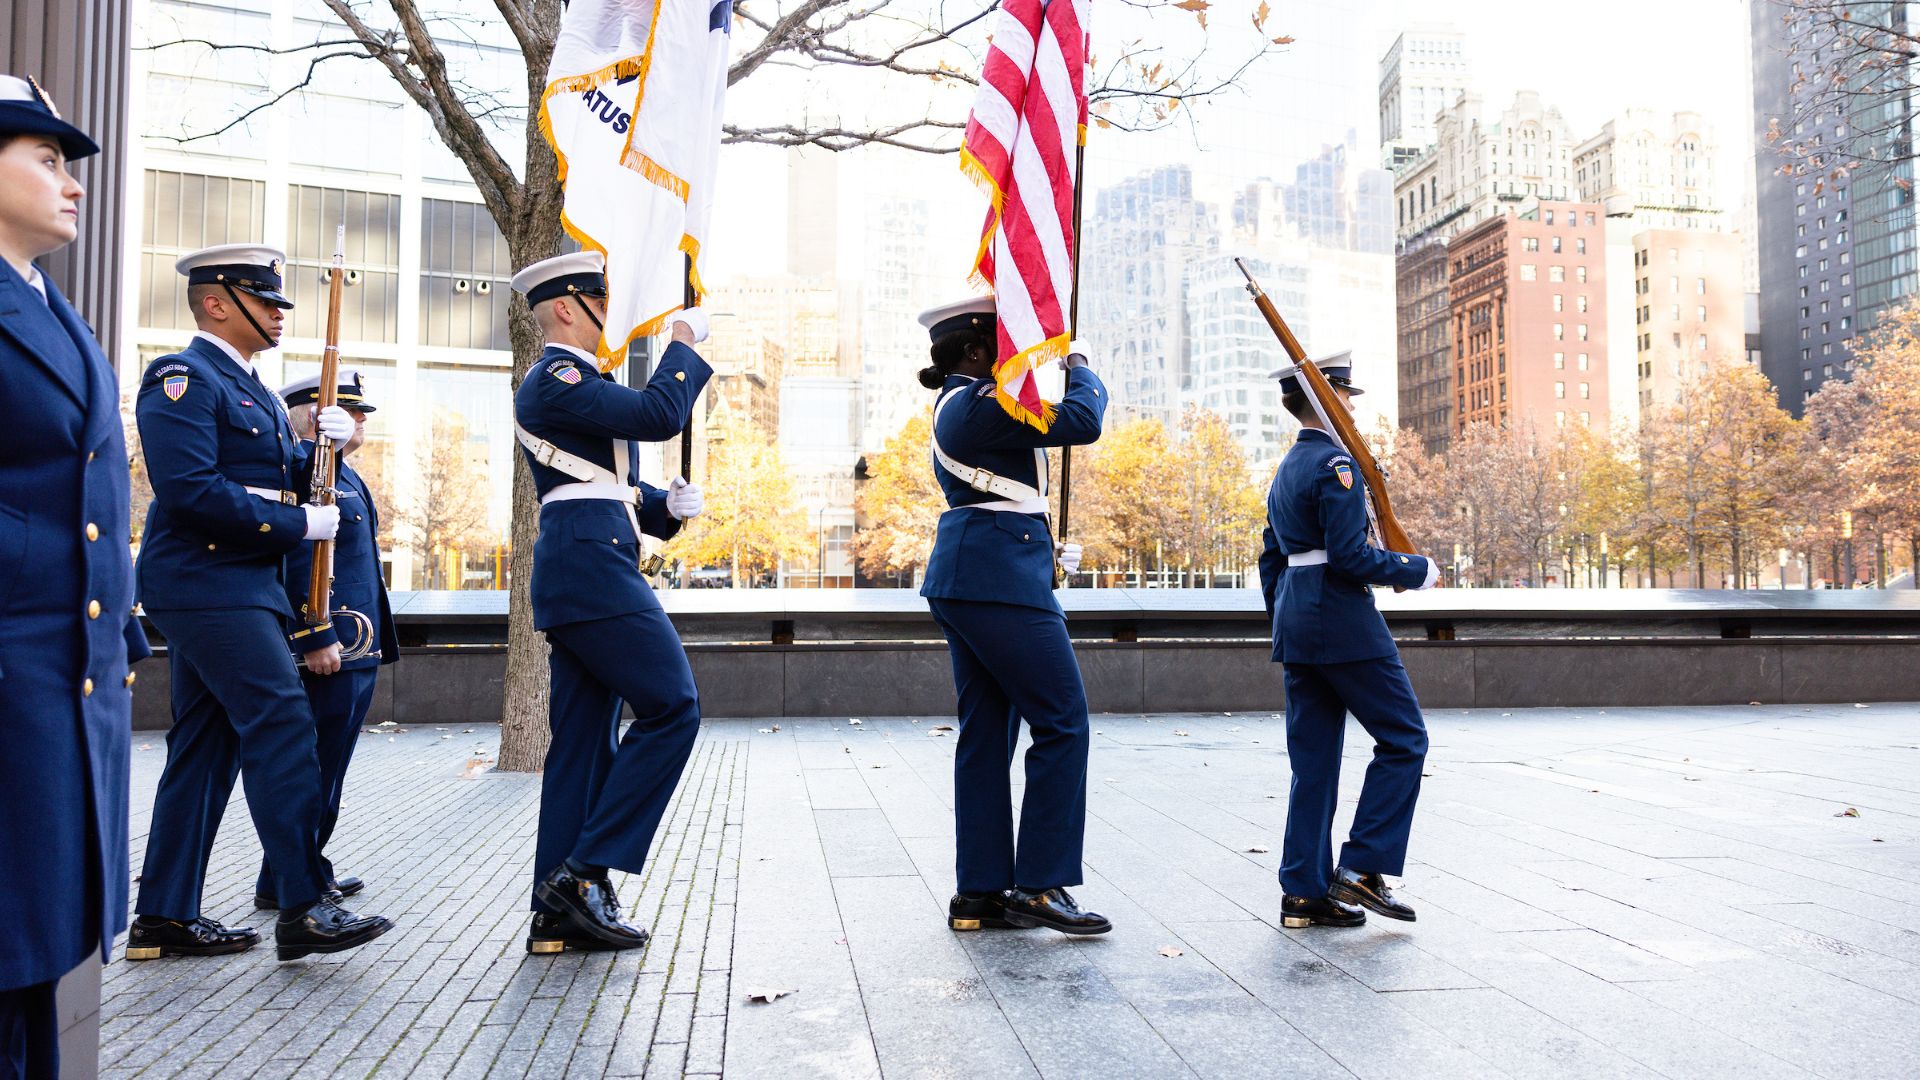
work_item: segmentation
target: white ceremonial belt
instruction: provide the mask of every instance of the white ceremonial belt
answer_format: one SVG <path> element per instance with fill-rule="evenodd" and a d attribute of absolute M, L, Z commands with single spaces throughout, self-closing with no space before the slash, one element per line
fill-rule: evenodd
<path fill-rule="evenodd" d="M 1328 552 L 1323 548 L 1287 555 L 1287 566 L 1292 567 L 1300 567 L 1326 565 L 1328 561 Z"/>
<path fill-rule="evenodd" d="M 540 497 L 540 502 L 543 506 L 554 502 L 580 500 L 606 500 L 618 502 L 631 506 L 638 503 L 642 495 L 641 488 L 613 483 L 581 483 L 558 485 Z"/>
<path fill-rule="evenodd" d="M 1012 499 L 970 504 L 949 508 L 953 510 L 966 509 L 979 509 L 993 511 L 1046 515 L 1050 510 L 1048 500 L 1042 496 L 1022 499 Z"/>
<path fill-rule="evenodd" d="M 293 506 L 299 505 L 300 501 L 297 493 L 279 489 L 269 489 L 250 486 L 243 487 L 250 494 L 270 502 Z"/>

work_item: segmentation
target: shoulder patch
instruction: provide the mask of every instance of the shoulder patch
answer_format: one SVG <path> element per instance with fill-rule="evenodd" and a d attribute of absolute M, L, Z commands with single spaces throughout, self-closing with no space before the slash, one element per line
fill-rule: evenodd
<path fill-rule="evenodd" d="M 150 369 L 148 373 L 148 378 L 159 378 L 169 374 L 190 374 L 192 369 L 187 365 L 180 363 L 174 362 L 172 363 L 161 363 Z"/>
<path fill-rule="evenodd" d="M 975 392 L 977 397 L 985 398 L 991 396 L 995 391 L 997 384 L 992 380 L 984 380 Z"/>
<path fill-rule="evenodd" d="M 188 386 L 189 378 L 188 374 L 169 374 L 160 379 L 164 395 L 171 401 L 178 401 L 184 394 Z"/>
<path fill-rule="evenodd" d="M 577 366 L 577 362 L 571 359 L 563 359 L 550 362 L 547 367 L 547 372 L 567 385 L 579 385 L 582 380 L 582 375 Z"/>

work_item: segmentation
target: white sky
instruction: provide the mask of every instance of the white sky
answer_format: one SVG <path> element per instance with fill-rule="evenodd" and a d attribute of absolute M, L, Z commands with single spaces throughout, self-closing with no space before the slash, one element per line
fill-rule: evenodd
<path fill-rule="evenodd" d="M 1691 109 L 1706 115 L 1719 143 L 1718 175 L 1724 208 L 1737 210 L 1751 166 L 1748 0 L 1613 0 L 1605 4 L 1518 5 L 1509 0 L 1274 0 L 1268 30 L 1295 36 L 1296 44 L 1265 60 L 1237 91 L 1198 106 L 1190 123 L 1164 131 L 1137 135 L 1097 129 L 1089 134 L 1088 183 L 1096 190 L 1147 168 L 1178 161 L 1192 165 L 1201 197 L 1216 199 L 1233 187 L 1264 175 L 1290 179 L 1294 165 L 1353 129 L 1365 164 L 1377 163 L 1377 63 L 1399 31 L 1412 25 L 1449 26 L 1466 34 L 1469 59 L 1487 117 L 1497 115 L 1520 89 L 1538 90 L 1582 138 L 1631 105 L 1667 112 Z M 984 203 L 958 174 L 955 159 L 886 150 L 842 155 L 842 273 L 856 273 L 860 195 L 868 186 L 915 190 L 942 209 L 940 247 L 952 249 L 952 288 L 960 292 Z M 711 252 L 719 275 L 780 272 L 785 266 L 786 187 L 782 151 L 731 146 L 722 152 L 722 182 Z M 1133 36 L 1189 40 L 1197 30 L 1185 13 L 1158 15 L 1153 26 L 1123 25 L 1129 12 L 1113 2 L 1098 2 L 1092 28 L 1096 59 Z M 1216 0 L 1210 21 L 1211 46 L 1223 59 L 1245 48 L 1247 2 Z M 728 104 L 731 116 L 766 109 L 767 100 L 749 97 L 750 79 Z M 803 96 L 814 110 L 834 108 L 831 91 L 823 87 Z M 940 108 L 964 119 L 968 99 L 948 92 Z"/>

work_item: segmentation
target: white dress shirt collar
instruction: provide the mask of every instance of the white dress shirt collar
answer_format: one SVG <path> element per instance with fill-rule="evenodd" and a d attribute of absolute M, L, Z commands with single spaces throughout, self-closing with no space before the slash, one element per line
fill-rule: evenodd
<path fill-rule="evenodd" d="M 38 294 L 43 304 L 50 304 L 44 277 L 36 265 L 29 264 L 28 274 L 26 278 L 26 284 Z"/>
<path fill-rule="evenodd" d="M 230 359 L 244 373 L 257 378 L 257 372 L 253 364 L 230 343 L 205 331 L 196 331 L 193 337 L 213 344 Z"/>
<path fill-rule="evenodd" d="M 598 358 L 592 354 L 577 347 L 557 342 L 549 341 L 545 343 L 547 348 L 558 348 L 573 354 L 581 360 L 593 366 L 593 370 L 598 371 Z"/>

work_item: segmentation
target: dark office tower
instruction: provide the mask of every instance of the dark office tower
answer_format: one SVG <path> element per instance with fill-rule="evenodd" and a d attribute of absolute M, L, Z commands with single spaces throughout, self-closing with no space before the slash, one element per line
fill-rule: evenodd
<path fill-rule="evenodd" d="M 1814 110 L 1811 73 L 1813 27 L 1780 0 L 1752 0 L 1752 26 L 1756 191 L 1760 277 L 1759 307 L 1762 367 L 1778 392 L 1782 406 L 1799 416 L 1806 401 L 1827 378 L 1843 377 L 1852 364 L 1849 345 L 1863 312 L 1856 309 L 1854 225 L 1867 219 L 1864 205 L 1856 215 L 1853 192 L 1873 186 L 1876 203 L 1887 199 L 1881 185 L 1892 186 L 1885 173 L 1873 180 L 1856 176 L 1833 180 L 1821 155 L 1788 156 L 1782 145 L 1841 147 L 1851 119 L 1834 110 Z M 1906 239 L 1904 276 L 1910 284 L 1914 272 L 1911 242 L 1913 216 L 1909 193 L 1905 211 L 1876 227 L 1888 239 L 1875 242 L 1877 273 L 1891 272 L 1892 238 L 1903 231 Z M 1768 138 L 1775 129 L 1785 138 Z"/>

